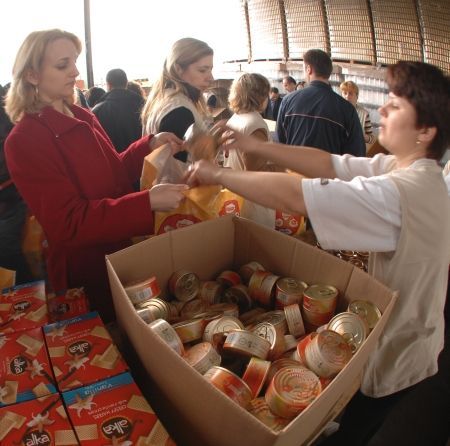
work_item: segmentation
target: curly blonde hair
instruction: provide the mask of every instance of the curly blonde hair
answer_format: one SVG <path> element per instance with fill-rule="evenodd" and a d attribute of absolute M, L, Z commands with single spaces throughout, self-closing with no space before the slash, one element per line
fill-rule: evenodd
<path fill-rule="evenodd" d="M 78 52 L 81 53 L 82 45 L 80 39 L 75 35 L 69 32 L 58 29 L 53 29 L 49 30 L 36 31 L 29 34 L 24 41 L 18 51 L 13 68 L 13 79 L 6 100 L 5 109 L 10 119 L 13 123 L 18 123 L 25 113 L 36 113 L 46 105 L 40 101 L 37 95 L 35 86 L 30 83 L 27 78 L 30 70 L 38 72 L 41 66 L 48 44 L 59 39 L 67 39 L 73 42 Z M 69 105 L 74 103 L 74 96 L 65 98 L 65 100 Z"/>

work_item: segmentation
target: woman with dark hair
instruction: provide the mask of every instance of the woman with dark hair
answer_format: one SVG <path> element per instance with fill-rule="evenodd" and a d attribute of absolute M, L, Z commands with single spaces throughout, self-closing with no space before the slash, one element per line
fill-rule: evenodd
<path fill-rule="evenodd" d="M 371 252 L 368 272 L 394 290 L 399 290 L 399 297 L 386 326 L 367 362 L 362 379 L 361 389 L 350 402 L 342 420 L 341 429 L 325 444 L 359 445 L 444 445 L 448 434 L 449 380 L 441 378 L 440 391 L 433 395 L 444 402 L 442 411 L 427 411 L 421 415 L 428 422 L 410 427 L 391 422 L 391 417 L 407 406 L 421 412 L 421 400 L 414 397 L 416 390 L 438 371 L 438 357 L 444 345 L 444 310 L 450 255 L 450 202 L 439 162 L 450 141 L 450 80 L 439 69 L 426 63 L 401 61 L 387 68 L 388 100 L 379 110 L 381 116 L 379 140 L 391 155 L 378 154 L 373 158 L 334 155 L 317 149 L 266 143 L 235 132 L 231 132 L 229 148 L 260 156 L 305 175 L 303 179 L 282 173 L 242 172 L 218 168 L 204 161 L 197 163 L 192 172 L 190 183 L 218 183 L 237 193 L 262 205 L 308 216 L 321 246 L 325 249 L 348 249 Z M 433 428 L 420 432 L 422 426 L 435 424 L 436 420 L 441 420 L 438 434 Z"/>
<path fill-rule="evenodd" d="M 85 94 L 85 97 L 90 108 L 92 109 L 101 99 L 106 93 L 106 92 L 103 88 L 94 86 L 95 87 L 91 87 Z"/>

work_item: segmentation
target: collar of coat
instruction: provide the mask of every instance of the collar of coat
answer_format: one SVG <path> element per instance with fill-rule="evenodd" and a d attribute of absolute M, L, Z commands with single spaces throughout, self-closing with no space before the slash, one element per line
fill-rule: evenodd
<path fill-rule="evenodd" d="M 56 110 L 52 106 L 47 106 L 40 110 L 40 112 L 29 116 L 40 121 L 53 131 L 55 135 L 60 135 L 68 131 L 83 122 L 89 124 L 92 128 L 93 126 L 94 115 L 89 111 L 76 105 L 71 105 L 70 108 L 75 117 L 71 117 Z"/>

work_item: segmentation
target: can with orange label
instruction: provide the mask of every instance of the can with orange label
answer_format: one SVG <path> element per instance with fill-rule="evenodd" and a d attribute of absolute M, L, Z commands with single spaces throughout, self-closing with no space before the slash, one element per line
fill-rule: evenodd
<path fill-rule="evenodd" d="M 200 285 L 200 281 L 198 277 L 195 273 L 183 270 L 178 270 L 171 275 L 168 282 L 169 290 L 173 296 L 180 301 L 186 302 L 193 299 L 198 296 Z"/>
<path fill-rule="evenodd" d="M 225 288 L 226 288 L 237 285 L 241 283 L 241 279 L 239 275 L 239 274 L 234 271 L 230 270 L 225 270 L 220 273 L 216 280 L 219 284 Z"/>
<path fill-rule="evenodd" d="M 147 301 L 152 298 L 158 297 L 161 292 L 159 285 L 155 276 L 154 276 L 142 281 L 130 283 L 130 284 L 124 287 L 125 291 L 130 299 L 131 302 L 136 306 L 141 304 Z"/>
<path fill-rule="evenodd" d="M 266 380 L 267 375 L 271 366 L 271 362 L 253 356 L 250 360 L 244 373 L 242 378 L 247 384 L 250 388 L 252 392 L 252 398 L 257 398 Z"/>
<path fill-rule="evenodd" d="M 248 285 L 251 277 L 254 272 L 259 270 L 260 271 L 264 271 L 264 267 L 258 262 L 254 261 L 252 261 L 248 263 L 243 265 L 239 270 L 239 274 L 244 284 Z"/>
<path fill-rule="evenodd" d="M 223 288 L 221 284 L 215 281 L 205 281 L 200 284 L 199 293 L 199 298 L 204 302 L 208 304 L 212 304 L 219 303 L 223 292 Z"/>
<path fill-rule="evenodd" d="M 213 366 L 219 366 L 221 362 L 221 357 L 209 342 L 201 342 L 188 349 L 183 357 L 193 368 L 203 375 Z"/>
<path fill-rule="evenodd" d="M 234 373 L 222 367 L 217 366 L 213 366 L 203 375 L 209 382 L 243 408 L 247 408 L 252 398 L 252 394 L 248 385 Z"/>
<path fill-rule="evenodd" d="M 338 290 L 334 287 L 330 285 L 318 284 L 310 286 L 304 291 L 302 309 L 304 321 L 312 325 L 317 327 L 328 322 L 334 314 L 337 303 L 338 295 Z"/>
<path fill-rule="evenodd" d="M 295 417 L 317 398 L 321 392 L 322 388 L 319 378 L 314 372 L 300 365 L 298 366 L 285 367 L 277 371 L 272 380 L 265 395 L 265 399 L 271 411 L 275 414 L 284 418 L 291 419 Z"/>
<path fill-rule="evenodd" d="M 302 299 L 304 290 L 308 287 L 306 283 L 296 279 L 287 277 L 279 279 L 276 284 L 275 301 L 275 307 L 282 310 L 285 306 L 293 304 L 301 304 Z"/>

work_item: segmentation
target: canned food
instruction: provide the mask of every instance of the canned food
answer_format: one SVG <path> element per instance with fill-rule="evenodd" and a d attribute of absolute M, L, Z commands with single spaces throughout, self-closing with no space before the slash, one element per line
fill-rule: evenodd
<path fill-rule="evenodd" d="M 334 314 L 337 303 L 338 291 L 335 287 L 329 285 L 319 284 L 309 286 L 304 292 L 302 308 L 304 321 L 316 327 L 324 324 L 328 322 Z"/>
<path fill-rule="evenodd" d="M 148 324 L 149 323 L 155 320 L 155 317 L 153 313 L 150 309 L 146 308 L 138 308 L 140 309 L 136 309 L 137 314 L 139 315 L 144 322 Z"/>
<path fill-rule="evenodd" d="M 322 390 L 319 378 L 316 374 L 302 366 L 292 366 L 280 369 L 274 376 L 265 395 L 265 399 L 271 411 L 275 414 L 284 418 L 291 419 L 295 417 L 311 403 L 312 403 Z"/>
<path fill-rule="evenodd" d="M 199 299 L 196 298 L 185 303 L 182 308 L 180 312 L 180 316 L 185 319 L 192 318 L 196 315 L 202 313 L 203 313 L 208 309 L 208 305 L 204 302 Z"/>
<path fill-rule="evenodd" d="M 220 273 L 216 280 L 219 284 L 226 288 L 237 285 L 241 283 L 241 279 L 238 273 L 235 272 L 230 270 L 225 270 Z"/>
<path fill-rule="evenodd" d="M 250 357 L 254 356 L 261 359 L 266 359 L 268 355 L 271 346 L 269 341 L 252 332 L 244 330 L 236 330 L 228 333 L 223 346 L 224 351 L 232 352 L 241 355 Z"/>
<path fill-rule="evenodd" d="M 207 324 L 204 330 L 203 336 L 203 340 L 212 343 L 214 334 L 223 333 L 228 334 L 230 331 L 235 330 L 244 329 L 243 324 L 237 318 L 230 316 L 222 316 L 221 318 L 213 320 Z"/>
<path fill-rule="evenodd" d="M 355 251 L 349 250 L 338 250 L 335 255 L 345 261 L 347 261 L 356 256 L 356 255 Z"/>
<path fill-rule="evenodd" d="M 285 306 L 297 303 L 297 304 L 301 304 L 302 299 L 304 290 L 307 288 L 307 284 L 299 280 L 292 278 L 280 278 L 276 283 L 275 302 L 276 308 L 284 308 Z"/>
<path fill-rule="evenodd" d="M 249 412 L 265 425 L 271 429 L 276 432 L 280 431 L 289 424 L 289 420 L 275 415 L 271 412 L 268 405 L 263 397 L 257 398 L 250 401 L 248 408 Z"/>
<path fill-rule="evenodd" d="M 254 323 L 257 317 L 258 317 L 265 313 L 265 310 L 260 307 L 257 307 L 244 313 L 240 315 L 240 319 L 243 323 L 245 325 L 249 325 Z"/>
<path fill-rule="evenodd" d="M 262 322 L 254 327 L 251 331 L 262 337 L 270 342 L 270 350 L 268 355 L 268 359 L 271 360 L 277 359 L 280 355 L 284 353 L 285 349 L 285 344 L 284 335 L 278 333 L 274 325 L 268 322 Z"/>
<path fill-rule="evenodd" d="M 248 288 L 244 285 L 241 284 L 230 287 L 224 293 L 224 301 L 228 303 L 232 303 L 237 305 L 239 309 L 239 312 L 245 312 L 249 310 L 252 306 L 252 300 L 249 295 Z"/>
<path fill-rule="evenodd" d="M 216 320 L 222 317 L 223 313 L 219 311 L 209 311 L 197 314 L 192 318 L 194 319 L 198 319 L 202 320 L 203 327 L 203 331 L 204 329 L 208 323 L 214 320 Z"/>
<path fill-rule="evenodd" d="M 244 284 L 248 285 L 251 277 L 254 272 L 257 271 L 264 271 L 264 267 L 259 263 L 255 261 L 252 261 L 248 263 L 243 265 L 239 270 L 239 274 Z"/>
<path fill-rule="evenodd" d="M 366 266 L 364 262 L 361 259 L 354 257 L 350 259 L 349 258 L 348 262 L 356 267 L 361 269 L 365 271 L 366 270 Z"/>
<path fill-rule="evenodd" d="M 367 323 L 370 330 L 372 330 L 381 317 L 381 312 L 377 306 L 371 302 L 363 300 L 355 300 L 350 303 L 348 307 L 348 311 L 356 314 L 366 320 Z"/>
<path fill-rule="evenodd" d="M 261 286 L 257 294 L 258 301 L 263 307 L 268 308 L 273 308 L 274 306 L 275 293 L 276 283 L 279 279 L 279 276 L 271 274 L 263 279 Z"/>
<path fill-rule="evenodd" d="M 199 294 L 200 281 L 198 277 L 195 273 L 182 270 L 180 270 L 173 273 L 169 279 L 168 286 L 169 284 L 169 291 L 180 301 L 186 302 L 195 298 Z"/>
<path fill-rule="evenodd" d="M 284 311 L 288 328 L 290 334 L 297 338 L 305 334 L 305 329 L 301 313 L 300 308 L 298 304 L 293 304 L 284 307 Z"/>
<path fill-rule="evenodd" d="M 183 357 L 186 361 L 190 365 L 196 370 L 203 375 L 213 366 L 219 366 L 221 362 L 221 357 L 209 342 L 202 342 L 195 345 L 188 350 Z"/>
<path fill-rule="evenodd" d="M 214 386 L 243 408 L 247 408 L 252 398 L 251 390 L 244 381 L 232 372 L 222 367 L 216 366 L 212 366 L 203 376 Z"/>
<path fill-rule="evenodd" d="M 282 335 L 286 334 L 288 330 L 286 319 L 284 311 L 280 310 L 275 310 L 273 311 L 265 312 L 258 316 L 253 320 L 253 324 L 256 325 L 263 322 L 267 322 L 273 325 L 276 329 L 279 334 Z"/>
<path fill-rule="evenodd" d="M 139 310 L 145 309 L 153 316 L 148 316 L 149 318 L 151 317 L 155 320 L 158 319 L 171 320 L 176 317 L 178 313 L 175 307 L 173 307 L 170 303 L 158 298 L 153 298 L 140 306 Z"/>
<path fill-rule="evenodd" d="M 358 315 L 352 312 L 344 312 L 338 314 L 332 318 L 328 324 L 328 329 L 336 332 L 342 335 L 349 345 L 353 354 L 356 352 L 365 340 L 369 332 L 369 328 L 366 321 Z"/>
<path fill-rule="evenodd" d="M 183 344 L 174 328 L 166 321 L 162 319 L 158 319 L 148 324 L 151 330 L 158 336 L 171 348 L 180 355 L 183 355 L 184 351 Z"/>
<path fill-rule="evenodd" d="M 171 325 L 175 330 L 180 338 L 183 344 L 198 340 L 202 338 L 204 327 L 203 321 L 200 319 L 192 319 L 184 321 Z"/>
<path fill-rule="evenodd" d="M 277 372 L 283 368 L 287 367 L 291 367 L 293 366 L 295 367 L 302 366 L 302 364 L 295 360 L 290 358 L 281 358 L 272 362 L 267 376 L 265 384 L 269 385 L 272 379 L 276 373 Z"/>
<path fill-rule="evenodd" d="M 131 283 L 124 288 L 133 305 L 138 305 L 152 298 L 158 297 L 161 292 L 156 278 L 157 277 L 153 276 L 149 278 L 142 281 L 136 282 Z"/>
<path fill-rule="evenodd" d="M 206 281 L 201 283 L 199 290 L 199 298 L 204 302 L 208 304 L 214 304 L 219 303 L 223 293 L 223 288 L 221 284 L 215 281 Z"/>
<path fill-rule="evenodd" d="M 255 302 L 259 302 L 264 299 L 264 295 L 262 298 L 260 296 L 262 292 L 261 289 L 263 281 L 266 277 L 272 275 L 269 271 L 257 270 L 251 275 L 248 286 L 249 295 Z"/>
<path fill-rule="evenodd" d="M 349 361 L 352 355 L 350 347 L 344 338 L 340 334 L 330 330 L 325 330 L 310 338 L 310 342 L 306 346 L 304 350 L 305 364 L 320 377 L 328 378 L 337 374 Z"/>
<path fill-rule="evenodd" d="M 292 350 L 297 348 L 298 341 L 293 335 L 287 334 L 289 335 L 284 335 L 285 345 L 285 352 Z"/>
<path fill-rule="evenodd" d="M 208 307 L 208 311 L 220 311 L 224 314 L 222 315 L 231 316 L 237 318 L 238 318 L 239 314 L 239 309 L 237 305 L 232 303 L 217 303 L 219 304 L 215 304 Z"/>
<path fill-rule="evenodd" d="M 254 357 L 250 359 L 242 378 L 244 382 L 248 385 L 251 390 L 252 394 L 252 398 L 257 398 L 266 380 L 267 375 L 271 366 L 271 362 L 263 360 L 259 358 Z"/>

